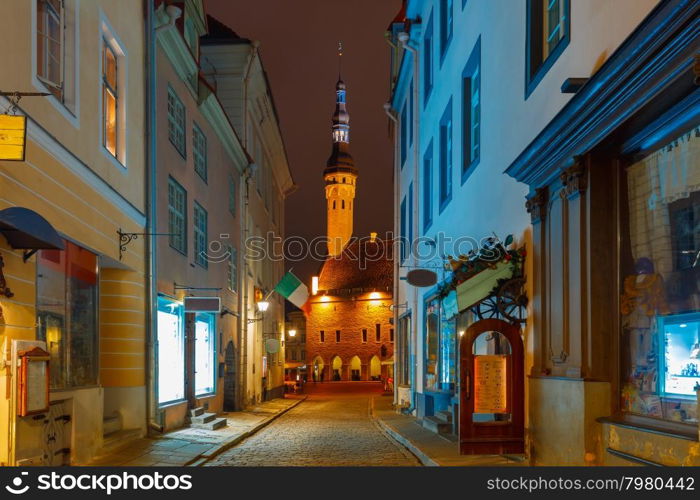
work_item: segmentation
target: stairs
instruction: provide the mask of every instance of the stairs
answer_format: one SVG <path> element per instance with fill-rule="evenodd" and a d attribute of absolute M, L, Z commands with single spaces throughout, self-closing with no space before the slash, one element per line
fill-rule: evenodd
<path fill-rule="evenodd" d="M 449 411 L 439 411 L 433 416 L 428 416 L 422 419 L 422 426 L 426 429 L 439 435 L 449 440 L 453 441 L 456 439 L 452 432 L 452 412 L 448 410 Z"/>
<path fill-rule="evenodd" d="M 196 428 L 210 430 L 215 430 L 227 426 L 227 419 L 222 417 L 221 418 L 217 418 L 215 413 L 207 413 L 203 407 L 198 407 L 190 410 L 188 415 L 191 428 Z"/>

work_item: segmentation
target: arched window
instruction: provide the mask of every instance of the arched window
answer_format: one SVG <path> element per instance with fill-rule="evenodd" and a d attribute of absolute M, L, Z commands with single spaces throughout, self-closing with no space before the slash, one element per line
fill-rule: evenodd
<path fill-rule="evenodd" d="M 336 202 L 337 201 L 333 200 L 332 208 L 335 209 L 336 209 Z"/>
<path fill-rule="evenodd" d="M 345 200 L 341 200 L 341 209 L 345 209 Z"/>
<path fill-rule="evenodd" d="M 344 176 L 342 179 L 343 184 L 344 183 L 346 183 L 346 179 Z"/>

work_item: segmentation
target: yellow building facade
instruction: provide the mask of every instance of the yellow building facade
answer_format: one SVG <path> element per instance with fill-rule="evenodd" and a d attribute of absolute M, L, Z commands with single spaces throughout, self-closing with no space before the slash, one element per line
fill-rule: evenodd
<path fill-rule="evenodd" d="M 146 267 L 144 240 L 139 237 L 122 249 L 118 232 L 143 233 L 146 225 L 145 168 L 144 25 L 142 2 L 134 0 L 119 1 L 33 0 L 0 3 L 0 17 L 13 20 L 0 32 L 0 42 L 13 49 L 5 55 L 0 87 L 3 91 L 42 92 L 48 96 L 21 98 L 15 112 L 27 117 L 26 154 L 23 161 L 0 161 L 0 219 L 7 209 L 27 208 L 26 214 L 45 219 L 59 235 L 63 248 L 12 248 L 6 224 L 0 242 L 5 284 L 11 291 L 0 298 L 1 386 L 4 397 L 0 398 L 0 462 L 4 465 L 52 465 L 84 463 L 126 432 L 137 436 L 145 433 Z M 50 406 L 44 411 L 22 417 L 18 415 L 18 403 L 24 393 L 18 389 L 17 353 L 37 346 L 49 353 Z M 9 97 L 0 97 L 1 111 L 11 105 Z M 20 219 L 16 231 L 31 231 L 36 225 L 23 226 Z M 40 388 L 31 385 L 26 389 L 31 399 Z"/>

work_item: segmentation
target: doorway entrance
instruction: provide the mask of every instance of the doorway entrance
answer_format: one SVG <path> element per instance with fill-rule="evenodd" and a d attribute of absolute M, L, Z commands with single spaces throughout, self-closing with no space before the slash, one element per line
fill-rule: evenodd
<path fill-rule="evenodd" d="M 468 328 L 460 342 L 460 454 L 495 454 L 524 453 L 524 370 L 523 345 L 519 327 L 499 319 L 485 319 L 475 323 Z"/>
<path fill-rule="evenodd" d="M 233 411 L 236 409 L 235 388 L 235 354 L 233 342 L 229 341 L 225 351 L 224 374 L 224 411 Z"/>

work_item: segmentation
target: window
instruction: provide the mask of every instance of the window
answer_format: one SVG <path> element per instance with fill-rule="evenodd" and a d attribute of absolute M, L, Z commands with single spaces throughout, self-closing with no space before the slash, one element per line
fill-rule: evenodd
<path fill-rule="evenodd" d="M 332 204 L 332 208 L 335 209 L 336 209 L 336 200 L 333 200 Z"/>
<path fill-rule="evenodd" d="M 438 383 L 438 361 L 439 339 L 439 300 L 435 299 L 427 302 L 425 308 L 425 388 L 434 390 L 439 388 Z"/>
<path fill-rule="evenodd" d="M 463 80 L 462 99 L 463 137 L 462 164 L 462 183 L 466 180 L 476 167 L 480 158 L 481 103 L 480 38 L 476 44 L 464 69 L 462 75 Z"/>
<path fill-rule="evenodd" d="M 229 211 L 234 217 L 236 214 L 236 206 L 237 200 L 236 183 L 235 179 L 233 175 L 229 175 L 228 182 L 228 205 Z"/>
<path fill-rule="evenodd" d="M 367 329 L 363 329 L 362 332 L 362 342 L 365 343 L 367 342 L 368 334 Z"/>
<path fill-rule="evenodd" d="M 296 361 L 297 359 L 297 355 L 296 357 L 297 352 L 296 349 L 291 349 L 290 356 L 292 361 Z"/>
<path fill-rule="evenodd" d="M 216 345 L 216 322 L 214 313 L 196 313 L 195 318 L 195 394 L 197 396 L 213 393 L 215 392 L 215 367 Z"/>
<path fill-rule="evenodd" d="M 300 361 L 305 361 L 306 357 L 306 352 L 305 350 L 301 350 L 300 353 Z"/>
<path fill-rule="evenodd" d="M 207 218 L 208 216 L 206 210 L 195 201 L 194 206 L 193 227 L 194 225 L 194 249 L 195 255 L 194 257 L 195 263 L 206 269 L 208 266 L 207 249 L 208 245 L 207 234 L 208 229 L 207 226 L 208 223 Z"/>
<path fill-rule="evenodd" d="M 185 347 L 184 324 L 184 314 L 182 304 L 159 295 L 158 300 L 157 323 L 158 386 L 158 401 L 160 405 L 184 399 L 185 395 L 185 382 L 184 378 L 185 368 L 184 351 Z"/>
<path fill-rule="evenodd" d="M 341 200 L 341 209 L 345 209 L 345 200 Z"/>
<path fill-rule="evenodd" d="M 409 185 L 407 196 L 408 196 L 408 221 L 407 225 L 408 233 L 408 241 L 407 256 L 410 257 L 412 253 L 413 249 L 413 184 L 412 181 Z"/>
<path fill-rule="evenodd" d="M 324 343 L 325 341 L 325 331 L 321 330 L 320 332 L 319 339 L 321 343 Z"/>
<path fill-rule="evenodd" d="M 410 342 L 409 344 L 410 333 L 411 315 L 407 315 L 399 319 L 398 324 L 398 333 L 397 354 L 398 362 L 397 366 L 399 370 L 397 374 L 397 382 L 401 385 L 410 385 Z"/>
<path fill-rule="evenodd" d="M 440 0 L 440 45 L 441 57 L 444 58 L 447 47 L 452 38 L 453 30 L 453 0 Z"/>
<path fill-rule="evenodd" d="M 389 331 L 390 335 L 390 342 L 394 342 L 394 329 L 392 328 L 391 327 Z"/>
<path fill-rule="evenodd" d="M 37 337 L 46 342 L 50 357 L 50 388 L 58 389 L 96 385 L 98 376 L 98 260 L 95 254 L 69 241 L 64 241 L 66 250 L 41 250 L 38 254 L 36 267 L 37 277 Z"/>
<path fill-rule="evenodd" d="M 568 44 L 570 37 L 569 33 L 570 27 L 570 0 L 528 0 L 527 7 L 527 28 L 526 99 L 534 89 Z"/>
<path fill-rule="evenodd" d="M 229 252 L 229 256 L 227 260 L 227 285 L 229 290 L 233 292 L 237 292 L 237 281 L 238 277 L 237 268 L 237 251 L 235 247 L 229 246 L 228 248 Z"/>
<path fill-rule="evenodd" d="M 414 84 L 412 79 L 409 90 L 409 120 L 408 125 L 409 131 L 408 129 L 409 146 L 413 146 L 413 136 L 414 132 L 413 128 L 414 114 Z"/>
<path fill-rule="evenodd" d="M 407 103 L 404 103 L 403 109 L 401 113 L 400 134 L 400 166 L 402 170 L 403 168 L 407 154 Z"/>
<path fill-rule="evenodd" d="M 622 338 L 622 388 L 620 396 L 620 407 L 624 413 L 655 419 L 688 424 L 688 431 L 697 434 L 698 403 L 694 388 L 700 381 L 700 171 L 700 128 L 682 136 L 627 168 L 626 174 L 627 205 L 623 231 L 622 286 L 620 306 Z"/>
<path fill-rule="evenodd" d="M 376 342 L 380 342 L 381 340 L 381 326 L 380 324 L 376 324 L 375 327 L 375 338 Z"/>
<path fill-rule="evenodd" d="M 302 333 L 301 336 L 301 343 L 305 344 L 306 342 L 306 333 Z"/>
<path fill-rule="evenodd" d="M 192 139 L 193 145 L 193 153 L 194 167 L 195 171 L 204 182 L 207 183 L 207 139 L 200 127 L 195 123 L 193 123 Z"/>
<path fill-rule="evenodd" d="M 117 74 L 118 70 L 117 57 L 112 48 L 105 39 L 103 42 L 102 65 L 102 105 L 103 127 L 103 145 L 116 159 L 117 155 L 117 144 L 118 118 L 117 113 L 119 98 L 118 93 Z"/>
<path fill-rule="evenodd" d="M 341 339 L 341 332 L 340 330 L 336 330 L 335 335 L 336 339 L 336 343 L 339 343 Z"/>
<path fill-rule="evenodd" d="M 63 102 L 64 97 L 65 45 L 65 14 L 62 0 L 37 0 L 37 77 L 59 101 Z"/>
<path fill-rule="evenodd" d="M 168 138 L 183 158 L 186 158 L 185 131 L 185 109 L 184 105 L 170 85 L 168 88 L 167 106 L 168 114 Z"/>
<path fill-rule="evenodd" d="M 433 46 L 432 42 L 433 34 L 433 23 L 432 12 L 429 16 L 423 43 L 423 68 L 424 104 L 426 104 L 431 92 L 433 84 L 433 69 L 432 54 Z"/>
<path fill-rule="evenodd" d="M 440 212 L 445 208 L 451 199 L 452 191 L 452 165 L 453 159 L 452 136 L 452 105 L 450 101 L 440 121 L 440 159 L 439 188 Z"/>
<path fill-rule="evenodd" d="M 432 140 L 423 158 L 423 227 L 425 233 L 432 223 Z"/>
<path fill-rule="evenodd" d="M 408 246 L 409 244 L 406 240 L 407 231 L 406 230 L 407 221 L 406 204 L 406 196 L 403 197 L 400 208 L 400 241 L 401 263 L 406 259 L 408 252 Z"/>
<path fill-rule="evenodd" d="M 186 220 L 187 198 L 186 192 L 182 186 L 169 176 L 168 187 L 168 223 L 169 245 L 183 254 L 187 255 Z"/>

